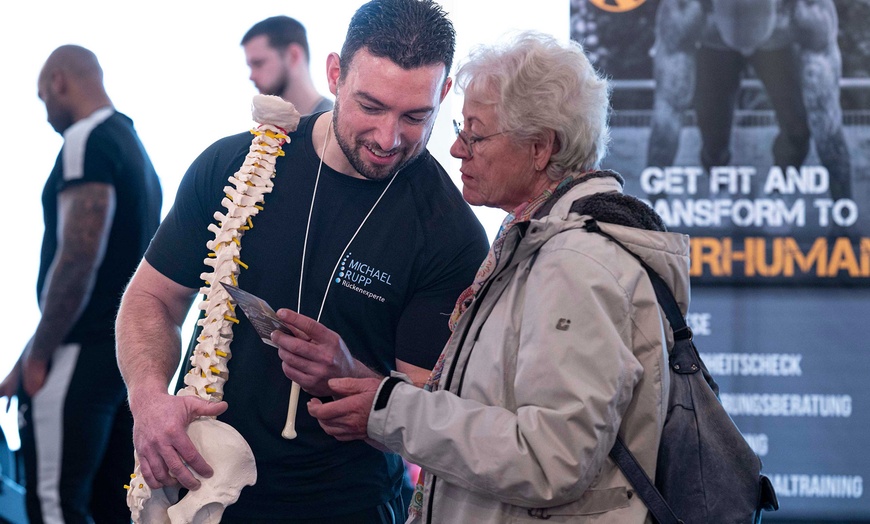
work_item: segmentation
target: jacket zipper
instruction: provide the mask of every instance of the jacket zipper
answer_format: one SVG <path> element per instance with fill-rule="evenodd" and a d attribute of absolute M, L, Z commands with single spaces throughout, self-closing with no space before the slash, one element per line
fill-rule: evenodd
<path fill-rule="evenodd" d="M 528 228 L 529 222 L 524 222 L 513 226 L 519 228 L 519 236 L 513 249 L 510 253 L 509 257 L 500 271 L 492 276 L 487 282 L 485 287 L 481 291 L 480 296 L 474 301 L 479 305 L 490 289 L 494 281 L 501 281 L 503 273 L 509 268 L 514 257 L 517 251 L 517 247 L 521 241 L 525 236 L 526 229 Z M 465 375 L 469 365 L 463 367 L 456 394 L 460 397 L 464 383 Z M 473 341 L 477 342 L 484 323 L 479 325 Z M 472 312 L 476 317 L 477 311 L 477 306 Z M 447 388 L 450 384 L 450 376 L 448 376 Z M 465 335 L 462 342 L 465 342 Z M 470 359 L 470 353 L 469 356 L 466 362 Z M 469 351 L 473 351 L 473 347 Z M 457 362 L 456 358 L 453 362 Z"/>
<path fill-rule="evenodd" d="M 449 371 L 443 389 L 447 390 L 452 380 L 456 366 L 455 365 L 457 361 L 468 334 L 471 328 L 470 321 L 469 324 L 462 333 L 462 337 L 457 345 L 457 352 L 454 357 L 454 362 Z M 426 523 L 431 524 L 434 500 L 436 477 L 433 473 L 431 477 L 431 482 L 429 486 L 429 493 L 427 509 L 427 516 Z M 475 298 L 472 307 L 471 314 L 475 316 L 481 301 Z M 481 298 L 488 289 L 491 282 L 490 280 L 481 291 Z"/>
<path fill-rule="evenodd" d="M 457 362 L 470 330 L 471 330 L 471 323 L 470 321 L 457 345 L 457 351 L 454 357 L 453 362 L 444 385 L 443 389 L 448 391 L 452 381 Z M 500 275 L 497 279 L 495 273 L 486 283 L 478 295 L 474 300 L 472 305 L 472 309 L 470 313 L 474 319 L 485 296 L 491 287 L 493 281 L 501 279 Z M 429 489 L 426 524 L 432 524 L 432 518 L 434 499 L 436 477 L 433 473 L 431 477 L 431 483 Z M 517 239 L 517 245 L 525 235 L 525 231 L 528 226 L 529 222 L 524 222 L 513 226 L 520 228 L 519 239 Z M 502 273 L 510 264 L 516 252 L 516 247 L 515 245 L 508 259 L 499 273 Z M 459 385 L 456 395 L 460 395 L 465 376 L 465 372 L 468 366 L 464 366 L 460 378 Z M 476 341 L 479 335 L 482 325 L 478 329 L 475 339 Z"/>

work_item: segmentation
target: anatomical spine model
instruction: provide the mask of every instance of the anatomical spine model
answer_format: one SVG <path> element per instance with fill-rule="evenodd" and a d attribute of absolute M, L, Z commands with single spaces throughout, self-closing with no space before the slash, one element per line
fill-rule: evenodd
<path fill-rule="evenodd" d="M 211 251 L 204 263 L 213 269 L 201 275 L 206 285 L 199 290 L 206 298 L 198 305 L 205 313 L 198 323 L 202 330 L 190 360 L 191 368 L 184 378 L 185 388 L 177 392 L 178 396 L 193 395 L 208 401 L 220 401 L 223 397 L 223 387 L 228 375 L 227 364 L 232 355 L 233 326 L 239 322 L 227 291 L 219 283 L 237 284 L 241 269 L 247 268 L 240 258 L 241 240 L 245 232 L 253 227 L 253 217 L 263 210 L 264 196 L 272 190 L 277 157 L 284 155 L 282 147 L 289 139 L 286 134 L 296 129 L 300 116 L 293 105 L 276 96 L 256 95 L 253 101 L 253 119 L 260 125 L 250 132 L 255 135 L 243 165 L 229 180 L 231 185 L 224 188 L 226 195 L 222 202 L 226 211 L 218 211 L 213 215 L 219 224 L 208 225 L 216 237 L 206 245 Z M 179 487 L 166 487 L 152 491 L 143 479 L 138 458 L 127 491 L 127 501 L 133 522 L 139 524 L 218 524 L 226 507 L 236 502 L 244 486 L 255 484 L 257 476 L 254 456 L 247 442 L 234 428 L 213 418 L 201 417 L 190 424 L 187 433 L 203 457 L 215 470 L 212 478 L 203 478 L 193 473 L 201 483 L 201 488 L 189 492 L 179 501 Z"/>

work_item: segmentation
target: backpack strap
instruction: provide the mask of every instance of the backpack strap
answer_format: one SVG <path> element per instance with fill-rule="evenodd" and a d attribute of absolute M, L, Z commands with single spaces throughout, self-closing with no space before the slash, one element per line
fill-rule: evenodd
<path fill-rule="evenodd" d="M 638 261 L 647 272 L 652 282 L 657 299 L 669 322 L 673 331 L 675 340 L 692 339 L 692 333 L 683 316 L 678 304 L 669 287 L 656 271 L 649 266 L 642 258 L 628 248 L 621 242 L 611 235 L 601 230 L 596 220 L 590 219 L 583 226 L 587 231 L 599 234 L 609 239 L 628 253 Z"/>
<path fill-rule="evenodd" d="M 656 522 L 660 524 L 680 524 L 684 523 L 674 513 L 657 488 L 619 436 L 617 436 L 615 443 L 609 454 L 637 492 Z"/>
<path fill-rule="evenodd" d="M 682 522 L 674 513 L 652 481 L 618 435 L 610 452 L 610 456 L 635 489 L 642 500 L 658 524 L 681 524 Z M 665 314 L 673 330 L 675 341 L 691 340 L 692 336 L 691 330 L 687 325 L 677 302 L 668 286 L 660 276 L 645 262 L 636 254 L 611 235 L 603 231 L 595 220 L 591 219 L 586 222 L 583 227 L 590 232 L 599 234 L 607 238 L 623 249 L 635 258 L 647 272 L 653 285 L 657 299 Z"/>

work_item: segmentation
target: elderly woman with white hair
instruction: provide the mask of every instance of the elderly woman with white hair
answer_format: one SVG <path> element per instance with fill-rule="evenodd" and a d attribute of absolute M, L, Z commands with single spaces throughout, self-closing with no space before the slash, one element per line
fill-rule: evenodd
<path fill-rule="evenodd" d="M 327 432 L 342 440 L 359 439 L 393 450 L 424 469 L 411 509 L 412 521 L 451 523 L 531 522 L 543 518 L 556 522 L 639 523 L 650 521 L 646 508 L 608 454 L 618 434 L 653 479 L 667 396 L 667 350 L 670 331 L 646 272 L 634 258 L 610 240 L 583 227 L 591 220 L 638 254 L 667 281 L 685 314 L 689 301 L 688 237 L 668 232 L 654 211 L 638 200 L 622 193 L 623 179 L 615 172 L 598 170 L 608 139 L 609 89 L 576 43 L 561 43 L 544 34 L 523 33 L 507 44 L 482 48 L 475 51 L 457 73 L 458 87 L 464 91 L 463 124 L 456 124 L 457 137 L 450 154 L 462 160 L 463 195 L 470 204 L 497 207 L 509 213 L 473 284 L 459 299 L 452 319 L 456 327 L 427 385 L 423 390 L 397 376 L 384 379 L 336 379 L 329 385 L 348 396 L 326 404 L 314 399 L 308 407 Z M 311 329 L 301 317 L 297 327 Z"/>

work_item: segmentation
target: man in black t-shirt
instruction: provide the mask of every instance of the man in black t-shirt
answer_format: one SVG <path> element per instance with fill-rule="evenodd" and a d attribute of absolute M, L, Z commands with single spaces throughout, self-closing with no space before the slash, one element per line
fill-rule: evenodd
<path fill-rule="evenodd" d="M 252 448 L 257 464 L 257 483 L 242 490 L 239 500 L 225 510 L 222 523 L 403 522 L 408 501 L 400 498 L 403 468 L 400 457 L 359 443 L 341 443 L 325 434 L 303 406 L 310 398 L 331 396 L 326 379 L 339 376 L 384 376 L 397 369 L 422 385 L 449 335 L 448 317 L 459 294 L 466 288 L 487 251 L 486 235 L 452 181 L 425 148 L 439 108 L 452 83 L 448 75 L 454 50 L 454 29 L 440 6 L 428 0 L 375 0 L 362 6 L 353 17 L 341 54 L 330 54 L 327 73 L 331 92 L 336 96 L 335 111 L 304 117 L 277 159 L 274 185 L 241 242 L 240 255 L 244 262 L 237 284 L 277 307 L 290 308 L 317 320 L 342 336 L 319 344 L 322 367 L 315 378 L 299 378 L 302 390 L 294 440 L 282 439 L 291 386 L 275 349 L 263 343 L 243 314 L 233 328 L 232 351 L 222 403 L 208 403 L 194 396 L 170 396 L 165 389 L 179 361 L 179 327 L 202 281 L 215 211 L 220 211 L 227 179 L 241 166 L 252 140 L 248 133 L 225 138 L 203 152 L 185 175 L 175 202 L 125 294 L 117 322 L 119 362 L 130 392 L 130 404 L 136 423 L 134 438 L 143 476 L 151 489 L 179 484 L 193 490 L 201 485 L 189 469 L 206 476 L 212 470 L 181 430 L 198 417 L 214 415 L 237 430 Z"/>
<path fill-rule="evenodd" d="M 160 182 L 129 118 L 115 110 L 103 87 L 102 71 L 95 55 L 83 47 L 68 45 L 56 49 L 47 60 L 38 79 L 38 94 L 45 104 L 49 123 L 65 140 L 42 194 L 45 225 L 37 287 L 42 318 L 13 371 L 0 385 L 0 396 L 18 395 L 26 485 L 26 506 L 30 522 L 74 522 L 127 523 L 129 516 L 122 488 L 132 465 L 132 422 L 114 352 L 114 321 L 122 291 L 132 275 L 158 225 L 162 201 Z"/>

